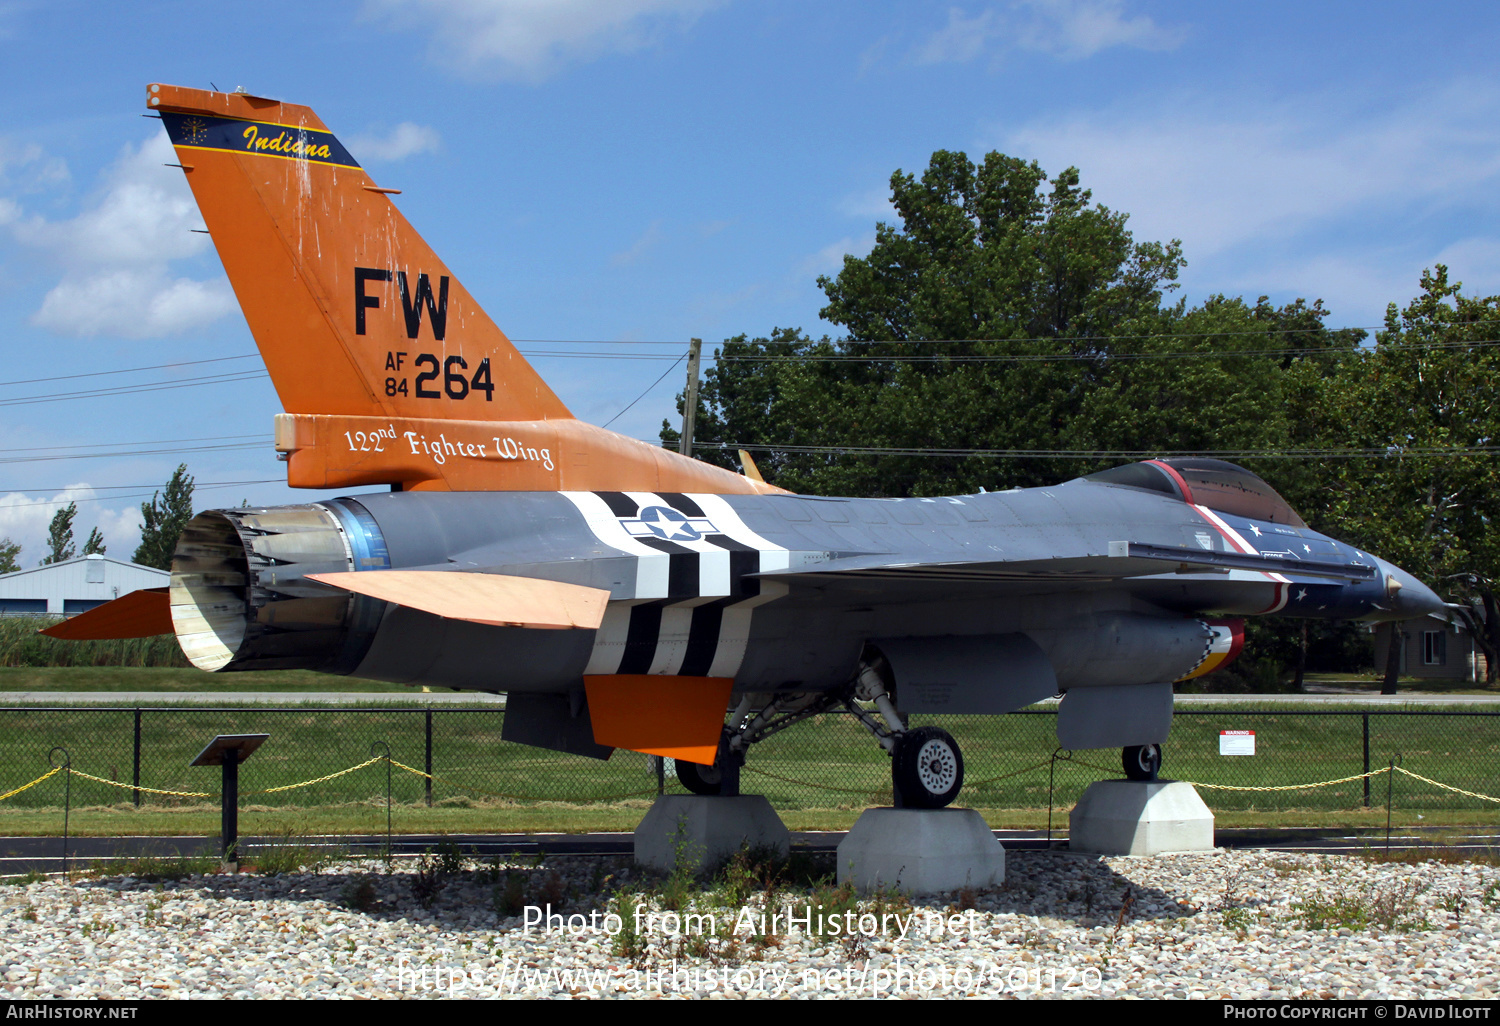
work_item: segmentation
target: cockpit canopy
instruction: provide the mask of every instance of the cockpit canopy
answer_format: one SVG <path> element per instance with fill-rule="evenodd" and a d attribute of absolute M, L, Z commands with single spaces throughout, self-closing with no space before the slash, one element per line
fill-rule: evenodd
<path fill-rule="evenodd" d="M 1255 474 L 1234 464 L 1219 460 L 1194 457 L 1178 457 L 1127 464 L 1089 475 L 1084 479 L 1101 483 L 1156 491 L 1217 511 L 1261 521 L 1301 528 L 1308 526 L 1276 491 Z"/>

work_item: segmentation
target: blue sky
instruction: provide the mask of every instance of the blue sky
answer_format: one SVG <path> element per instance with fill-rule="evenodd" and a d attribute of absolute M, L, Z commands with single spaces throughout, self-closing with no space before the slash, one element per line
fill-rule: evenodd
<path fill-rule="evenodd" d="M 246 90 L 312 106 L 382 185 L 404 190 L 397 203 L 512 338 L 526 351 L 663 355 L 669 360 L 539 356 L 534 361 L 578 417 L 603 424 L 649 387 L 694 335 L 708 343 L 788 325 L 823 334 L 816 277 L 869 248 L 896 168 L 919 173 L 934 150 L 1000 151 L 1038 161 L 1050 174 L 1075 164 L 1098 203 L 1129 213 L 1136 240 L 1181 238 L 1188 262 L 1181 293 L 1193 304 L 1214 293 L 1326 300 L 1336 325 L 1378 325 L 1388 303 L 1410 300 L 1422 269 L 1444 261 L 1473 294 L 1500 293 L 1500 75 L 1493 69 L 1500 15 L 1494 4 L 1266 3 L 1219 5 L 1092 0 L 938 3 L 824 0 L 361 0 L 250 5 L 0 0 L 0 78 L 8 108 L 0 124 L 0 426 L 0 533 L 23 543 L 22 564 L 36 563 L 56 503 L 78 500 L 77 537 L 100 525 L 112 555 L 128 558 L 138 541 L 140 501 L 184 461 L 202 486 L 198 507 L 317 499 L 320 493 L 289 490 L 269 445 L 276 400 L 250 339 L 189 194 L 156 122 L 142 119 L 147 82 Z M 651 439 L 682 384 L 680 366 L 612 426 Z M 16 402 L 86 389 L 155 385 L 120 395 Z"/>

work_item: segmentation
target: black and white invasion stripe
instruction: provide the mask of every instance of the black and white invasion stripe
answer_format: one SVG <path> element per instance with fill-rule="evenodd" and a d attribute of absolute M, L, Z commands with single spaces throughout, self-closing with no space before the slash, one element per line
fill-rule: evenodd
<path fill-rule="evenodd" d="M 589 674 L 651 674 L 733 677 L 743 660 L 754 608 L 787 593 L 786 585 L 752 577 L 754 573 L 788 569 L 789 551 L 749 529 L 722 496 L 635 492 L 563 493 L 581 512 L 594 535 L 605 544 L 635 557 L 637 570 L 634 596 L 610 602 L 585 672 Z M 640 513 L 653 507 L 665 507 L 706 529 L 684 532 L 698 537 L 669 539 L 639 530 Z"/>

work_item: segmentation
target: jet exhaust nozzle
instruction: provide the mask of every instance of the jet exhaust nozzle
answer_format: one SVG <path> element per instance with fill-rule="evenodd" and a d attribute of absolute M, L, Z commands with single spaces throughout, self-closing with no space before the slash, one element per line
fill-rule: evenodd
<path fill-rule="evenodd" d="M 208 511 L 198 514 L 185 526 L 173 556 L 169 594 L 173 626 L 180 645 L 193 665 L 206 671 L 304 669 L 345 674 L 359 663 L 384 612 L 385 603 L 307 580 L 306 574 L 389 568 L 385 543 L 371 517 L 356 501 L 341 499 L 318 504 Z"/>

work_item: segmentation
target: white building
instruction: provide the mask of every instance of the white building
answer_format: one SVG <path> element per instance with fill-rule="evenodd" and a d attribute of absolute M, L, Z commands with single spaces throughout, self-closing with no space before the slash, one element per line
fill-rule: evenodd
<path fill-rule="evenodd" d="M 71 560 L 0 575 L 0 615 L 75 615 L 130 592 L 145 588 L 158 588 L 170 585 L 170 573 L 97 554 L 92 554 Z"/>

